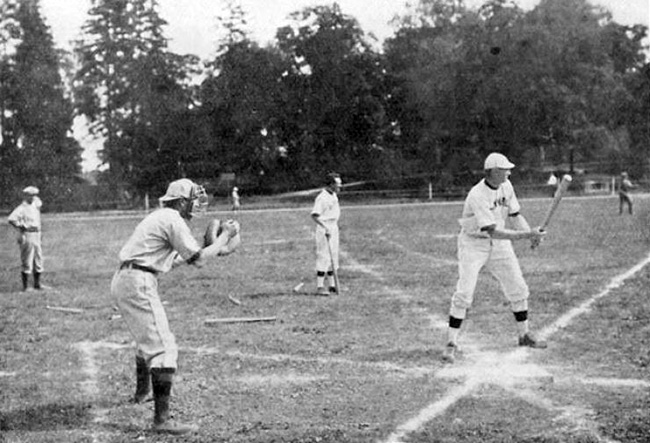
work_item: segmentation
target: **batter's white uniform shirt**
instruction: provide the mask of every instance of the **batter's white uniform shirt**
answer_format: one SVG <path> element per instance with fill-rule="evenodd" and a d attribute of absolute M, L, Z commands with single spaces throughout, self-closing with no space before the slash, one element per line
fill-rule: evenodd
<path fill-rule="evenodd" d="M 185 261 L 201 250 L 189 227 L 178 211 L 170 208 L 161 208 L 150 214 L 137 226 L 129 239 L 120 251 L 119 256 L 121 263 L 128 262 L 150 269 L 153 273 L 130 267 L 116 271 L 111 284 L 111 292 L 136 343 L 136 354 L 146 360 L 149 367 L 164 368 L 177 368 L 178 349 L 174 335 L 171 333 L 165 311 L 158 294 L 158 284 L 157 273 L 168 272 L 172 267 L 174 260 L 179 254 Z"/>
<path fill-rule="evenodd" d="M 316 198 L 311 213 L 313 215 L 319 215 L 319 219 L 328 229 L 331 235 L 329 240 L 335 268 L 339 269 L 339 232 L 338 223 L 341 213 L 337 194 L 324 189 L 319 194 Z M 326 271 L 331 269 L 331 262 L 328 248 L 327 239 L 325 236 L 325 229 L 318 224 L 315 231 L 316 251 L 316 271 Z"/>
<path fill-rule="evenodd" d="M 464 204 L 462 217 L 459 221 L 461 229 L 458 239 L 459 276 L 456 290 L 452 298 L 451 315 L 458 318 L 464 318 L 464 311 L 471 306 L 479 273 L 484 266 L 498 280 L 507 299 L 519 310 L 526 310 L 529 291 L 524 279 L 511 241 L 503 239 L 492 239 L 485 229 L 493 225 L 496 229 L 505 229 L 508 216 L 519 214 L 520 206 L 510 181 L 503 182 L 497 189 L 493 188 L 483 179 L 470 190 Z"/>
<path fill-rule="evenodd" d="M 25 229 L 25 231 L 20 232 L 17 240 L 20 247 L 21 261 L 21 271 L 24 273 L 43 272 L 43 262 L 41 238 L 41 212 L 42 202 L 39 197 L 34 197 L 31 203 L 24 201 L 12 211 L 8 218 L 9 222 Z"/>

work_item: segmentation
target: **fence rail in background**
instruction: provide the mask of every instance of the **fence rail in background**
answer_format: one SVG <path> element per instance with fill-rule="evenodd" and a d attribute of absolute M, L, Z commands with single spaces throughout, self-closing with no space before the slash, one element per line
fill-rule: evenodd
<path fill-rule="evenodd" d="M 341 202 L 360 203 L 364 202 L 399 201 L 451 201 L 464 199 L 471 186 L 456 186 L 440 189 L 431 184 L 418 186 L 384 189 L 363 190 L 345 189 L 340 192 Z M 158 199 L 147 197 L 132 201 L 118 200 L 102 200 L 84 201 L 72 200 L 62 203 L 44 202 L 44 213 L 98 213 L 118 211 L 149 211 L 158 207 Z M 242 209 L 256 209 L 310 205 L 317 194 L 313 194 L 296 196 L 260 195 L 242 195 Z M 617 195 L 618 177 L 574 177 L 574 181 L 569 190 L 569 195 Z M 518 183 L 513 181 L 519 198 L 553 196 L 555 187 L 543 184 Z M 232 205 L 227 197 L 215 197 L 210 205 L 210 210 L 229 211 Z M 636 186 L 632 193 L 650 192 L 650 181 L 641 180 L 643 181 L 633 182 Z M 0 216 L 6 217 L 12 211 L 13 207 L 0 208 Z"/>

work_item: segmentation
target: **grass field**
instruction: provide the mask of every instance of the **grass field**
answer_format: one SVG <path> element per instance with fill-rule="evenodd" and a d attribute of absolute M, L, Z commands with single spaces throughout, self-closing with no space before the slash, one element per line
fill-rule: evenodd
<path fill-rule="evenodd" d="M 471 443 L 650 442 L 650 301 L 648 297 L 650 236 L 649 197 L 637 196 L 637 214 L 618 216 L 615 197 L 564 200 L 541 247 L 533 251 L 523 242 L 515 246 L 531 292 L 531 326 L 550 342 L 547 350 L 518 349 L 514 319 L 494 280 L 486 275 L 480 279 L 475 302 L 461 337 L 464 356 L 451 366 L 441 362 L 449 300 L 456 282 L 455 237 L 461 203 L 346 207 L 343 193 L 341 296 L 320 297 L 307 293 L 314 290 L 314 250 L 309 209 L 239 212 L 244 244 L 234 256 L 218 259 L 201 269 L 182 267 L 160 278 L 160 291 L 182 352 L 172 408 L 176 417 L 198 423 L 200 433 L 182 438 L 162 437 L 149 433 L 153 404 L 132 405 L 127 402 L 135 386 L 132 341 L 109 296 L 110 279 L 117 266 L 117 252 L 144 214 L 103 217 L 44 216 L 45 283 L 51 290 L 21 293 L 16 236 L 6 225 L 0 232 L 4 241 L 0 256 L 0 442 L 286 442 Z M 542 219 L 550 199 L 522 200 L 523 212 L 532 224 Z M 275 322 L 203 325 L 206 318 L 277 317 Z M 206 218 L 193 222 L 198 238 L 207 223 Z M 81 314 L 52 310 L 46 306 L 82 309 Z M 291 291 L 302 282 L 304 294 Z M 224 218 L 231 214 L 213 213 L 208 216 Z"/>

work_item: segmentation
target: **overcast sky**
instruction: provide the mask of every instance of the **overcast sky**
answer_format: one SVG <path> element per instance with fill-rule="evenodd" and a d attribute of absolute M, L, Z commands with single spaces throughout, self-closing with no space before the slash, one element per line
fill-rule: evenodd
<path fill-rule="evenodd" d="M 166 33 L 171 51 L 181 54 L 192 53 L 204 59 L 212 58 L 216 44 L 215 33 L 217 16 L 222 15 L 224 0 L 159 0 L 161 17 L 168 22 Z M 278 28 L 285 25 L 288 14 L 308 6 L 332 4 L 334 0 L 240 0 L 249 21 L 249 26 L 255 40 L 262 44 L 272 41 Z M 406 0 L 336 0 L 343 12 L 356 18 L 365 32 L 374 34 L 378 40 L 377 48 L 381 48 L 381 42 L 394 33 L 389 23 L 394 16 L 404 12 Z M 77 37 L 90 9 L 91 0 L 41 0 L 42 12 L 58 47 L 70 49 L 70 42 Z M 615 21 L 623 25 L 642 24 L 649 27 L 650 17 L 650 0 L 592 0 L 593 4 L 604 6 L 612 12 Z M 101 148 L 101 143 L 91 138 L 85 130 L 85 126 L 77 120 L 75 126 L 75 136 L 84 148 L 83 161 L 83 170 L 91 170 L 100 165 L 95 152 Z M 533 8 L 540 0 L 516 0 L 517 4 L 525 10 Z M 468 5 L 482 4 L 482 0 L 465 0 Z"/>
<path fill-rule="evenodd" d="M 170 50 L 181 54 L 192 53 L 204 58 L 212 57 L 215 45 L 216 16 L 223 14 L 222 5 L 226 2 L 221 0 L 159 0 L 161 17 L 169 23 L 165 34 L 170 40 Z M 315 5 L 332 4 L 333 0 L 240 0 L 247 15 L 254 39 L 261 43 L 272 41 L 277 29 L 285 24 L 287 15 L 306 6 Z M 372 33 L 381 41 L 392 35 L 393 31 L 389 23 L 395 15 L 403 12 L 406 0 L 336 0 L 343 12 L 356 18 L 366 33 Z M 58 45 L 64 47 L 68 46 L 68 42 L 76 37 L 90 7 L 90 0 L 41 0 L 42 11 Z M 616 22 L 627 25 L 640 23 L 648 26 L 650 21 L 650 0 L 592 0 L 593 4 L 604 6 L 612 12 Z M 525 10 L 532 9 L 540 0 L 516 0 L 517 4 Z M 467 4 L 482 4 L 481 0 L 466 0 Z"/>

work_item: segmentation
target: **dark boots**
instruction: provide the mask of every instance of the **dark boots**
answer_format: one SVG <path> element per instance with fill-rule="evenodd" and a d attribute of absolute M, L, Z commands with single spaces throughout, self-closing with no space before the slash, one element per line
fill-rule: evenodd
<path fill-rule="evenodd" d="M 39 272 L 34 271 L 33 273 L 34 285 L 34 289 L 39 290 L 43 289 L 42 288 L 40 281 L 41 273 Z M 29 274 L 27 273 L 21 272 L 23 291 L 27 291 L 28 290 L 29 278 Z"/>
<path fill-rule="evenodd" d="M 154 397 L 154 420 L 153 429 L 155 432 L 172 434 L 177 435 L 195 432 L 198 428 L 194 425 L 175 422 L 170 419 L 169 405 L 173 376 L 175 372 L 175 368 L 151 368 L 151 379 Z"/>
<path fill-rule="evenodd" d="M 22 283 L 23 291 L 27 291 L 28 287 L 28 282 L 29 276 L 27 273 L 21 272 Z"/>
<path fill-rule="evenodd" d="M 141 403 L 145 401 L 147 397 L 150 392 L 151 380 L 150 372 L 147 364 L 144 358 L 136 356 L 136 390 L 131 402 L 135 403 Z"/>

